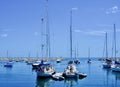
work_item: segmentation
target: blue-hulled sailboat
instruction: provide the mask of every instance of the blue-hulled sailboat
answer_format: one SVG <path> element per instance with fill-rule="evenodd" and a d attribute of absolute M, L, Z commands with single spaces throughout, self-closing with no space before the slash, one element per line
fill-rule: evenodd
<path fill-rule="evenodd" d="M 106 31 L 105 37 L 106 41 L 105 39 L 106 45 L 105 44 L 106 48 L 106 56 L 105 63 L 103 63 L 103 68 L 108 68 L 106 69 L 111 68 L 112 64 L 112 60 L 108 58 L 108 54 L 107 47 L 107 33 Z"/>
<path fill-rule="evenodd" d="M 114 48 L 115 54 L 115 60 L 114 65 L 112 69 L 113 72 L 120 72 L 120 61 L 116 59 L 116 51 L 117 53 L 116 48 L 116 28 L 114 23 L 114 44 L 115 50 Z"/>

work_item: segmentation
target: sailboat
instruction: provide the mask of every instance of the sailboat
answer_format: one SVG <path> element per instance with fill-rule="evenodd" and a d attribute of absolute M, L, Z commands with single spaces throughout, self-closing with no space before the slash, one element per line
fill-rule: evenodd
<path fill-rule="evenodd" d="M 103 62 L 103 68 L 111 68 L 112 64 L 112 60 L 108 58 L 108 54 L 107 47 L 107 31 L 105 35 L 106 48 L 106 59 L 104 64 Z"/>
<path fill-rule="evenodd" d="M 13 62 L 9 60 L 9 61 L 5 63 L 7 64 L 4 64 L 4 67 L 13 67 Z M 8 57 L 8 50 L 7 52 L 7 59 Z"/>
<path fill-rule="evenodd" d="M 112 69 L 113 72 L 120 72 L 120 60 L 119 62 L 116 58 L 116 32 L 115 23 L 114 26 L 114 44 L 115 50 L 114 48 L 115 54 L 115 58 L 114 67 Z"/>
<path fill-rule="evenodd" d="M 37 77 L 43 78 L 47 77 L 45 78 L 51 77 L 54 73 L 55 75 L 55 70 L 53 66 L 51 64 L 44 60 L 42 60 L 40 64 L 38 66 L 36 71 L 37 73 Z M 50 58 L 50 36 L 49 32 L 51 31 L 49 31 L 48 22 L 48 0 L 46 0 L 46 57 Z M 43 43 L 42 46 L 42 51 L 41 49 L 42 53 L 42 58 L 43 56 Z M 43 23 L 43 18 L 42 21 Z"/>
<path fill-rule="evenodd" d="M 68 78 L 77 78 L 78 76 L 78 72 L 77 67 L 73 64 L 72 51 L 72 9 L 70 12 L 70 56 L 72 60 L 69 61 L 67 66 L 63 73 L 63 77 Z"/>
<path fill-rule="evenodd" d="M 76 47 L 75 50 L 75 58 L 74 63 L 76 64 L 80 64 L 80 60 L 76 58 L 76 54 L 78 55 L 78 53 L 77 54 L 76 52 Z M 77 48 L 77 53 L 78 51 L 78 50 Z"/>
<path fill-rule="evenodd" d="M 90 47 L 88 50 L 88 59 L 87 63 L 91 64 L 89 63 L 91 63 L 90 54 Z"/>
<path fill-rule="evenodd" d="M 12 61 L 8 61 L 4 66 L 5 67 L 13 67 L 13 62 Z"/>
<path fill-rule="evenodd" d="M 51 64 L 46 61 L 42 60 L 38 67 L 36 71 L 37 73 L 37 77 L 44 78 L 51 77 L 54 73 L 55 75 L 55 71 L 54 68 Z"/>

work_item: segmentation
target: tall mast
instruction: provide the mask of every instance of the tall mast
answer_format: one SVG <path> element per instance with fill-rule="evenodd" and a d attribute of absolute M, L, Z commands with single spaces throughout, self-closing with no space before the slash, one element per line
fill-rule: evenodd
<path fill-rule="evenodd" d="M 70 12 L 70 56 L 72 59 L 72 9 Z"/>
<path fill-rule="evenodd" d="M 48 10 L 48 0 L 46 0 L 46 57 L 50 57 L 50 34 L 49 23 Z"/>
<path fill-rule="evenodd" d="M 114 23 L 114 42 L 115 50 L 114 48 L 115 54 L 115 61 L 116 59 L 116 28 Z"/>
<path fill-rule="evenodd" d="M 106 58 L 108 58 L 108 54 L 107 43 L 107 31 L 105 36 L 106 38 Z"/>
<path fill-rule="evenodd" d="M 43 57 L 43 50 L 44 46 L 43 39 L 43 27 L 44 23 L 42 22 L 44 22 L 44 18 L 41 18 L 42 25 L 41 36 L 41 49 L 42 59 Z"/>
<path fill-rule="evenodd" d="M 77 55 L 76 50 L 76 45 L 75 48 L 75 55 L 74 53 L 76 59 L 76 53 Z"/>

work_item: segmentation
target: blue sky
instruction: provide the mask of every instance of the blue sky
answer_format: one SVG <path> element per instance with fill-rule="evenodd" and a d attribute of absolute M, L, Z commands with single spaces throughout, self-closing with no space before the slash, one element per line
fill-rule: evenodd
<path fill-rule="evenodd" d="M 81 57 L 87 57 L 88 55 L 88 48 L 92 49 L 91 50 L 91 56 L 94 57 L 102 57 L 103 55 L 103 51 L 105 35 L 105 32 L 108 32 L 108 55 L 111 56 L 112 43 L 113 37 L 113 26 L 114 22 L 116 24 L 117 38 L 117 49 L 118 51 L 117 56 L 120 56 L 120 45 L 119 47 L 120 39 L 120 8 L 120 0 L 47 0 L 49 1 L 48 5 L 49 23 L 50 32 L 51 40 L 51 56 L 54 57 L 70 57 L 69 38 L 70 14 L 70 10 L 74 11 L 73 12 L 73 22 L 72 26 L 73 34 L 73 48 L 74 50 L 77 45 L 78 51 L 78 56 Z M 45 18 L 46 12 L 45 13 L 46 0 L 0 0 L 0 56 L 2 57 L 6 57 L 6 53 L 8 49 L 9 55 L 11 57 L 24 57 L 28 56 L 29 53 L 31 57 L 36 57 L 37 53 L 40 57 L 41 55 L 41 31 L 42 27 L 41 18 Z M 43 24 L 45 30 L 45 21 Z M 74 55 L 74 51 L 73 49 L 73 53 Z"/>

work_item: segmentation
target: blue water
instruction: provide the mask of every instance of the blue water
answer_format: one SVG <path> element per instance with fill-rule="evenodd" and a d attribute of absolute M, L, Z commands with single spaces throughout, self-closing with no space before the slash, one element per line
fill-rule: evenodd
<path fill-rule="evenodd" d="M 93 59 L 91 64 L 87 64 L 87 59 L 81 59 L 81 63 L 78 65 L 76 65 L 79 71 L 79 72 L 88 74 L 87 75 L 87 77 L 83 79 L 72 79 L 60 81 L 55 81 L 51 79 L 38 79 L 34 70 L 32 70 L 32 66 L 30 65 L 28 65 L 24 62 L 14 62 L 14 64 L 12 68 L 7 68 L 3 66 L 4 64 L 4 62 L 0 62 L 0 87 L 120 87 L 120 73 L 114 73 L 110 70 L 103 69 L 102 66 L 102 62 L 97 60 L 96 58 L 94 61 Z M 67 65 L 68 60 L 65 60 L 60 63 L 56 63 L 56 61 L 50 61 L 50 62 L 55 68 L 57 73 L 58 72 L 63 72 Z"/>

